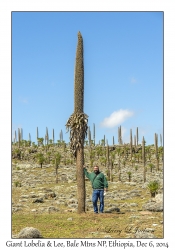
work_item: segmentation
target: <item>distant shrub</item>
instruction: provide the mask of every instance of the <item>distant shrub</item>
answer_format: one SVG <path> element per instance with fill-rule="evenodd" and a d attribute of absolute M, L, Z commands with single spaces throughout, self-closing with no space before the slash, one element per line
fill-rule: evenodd
<path fill-rule="evenodd" d="M 158 181 L 154 180 L 156 181 L 153 181 L 149 182 L 148 187 L 149 190 L 151 194 L 151 197 L 155 197 L 156 194 L 159 188 L 159 184 Z"/>
<path fill-rule="evenodd" d="M 132 173 L 131 172 L 127 172 L 129 180 L 129 183 L 131 181 L 131 177 Z"/>
<path fill-rule="evenodd" d="M 21 183 L 19 181 L 15 181 L 14 183 L 15 187 L 21 187 Z"/>

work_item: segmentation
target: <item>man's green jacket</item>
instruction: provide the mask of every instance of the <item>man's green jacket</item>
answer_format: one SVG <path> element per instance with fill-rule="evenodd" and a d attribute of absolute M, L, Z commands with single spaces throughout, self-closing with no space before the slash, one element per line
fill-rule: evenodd
<path fill-rule="evenodd" d="M 95 189 L 101 189 L 108 188 L 108 184 L 107 180 L 105 176 L 102 172 L 100 172 L 96 175 L 94 172 L 90 173 L 88 173 L 86 168 L 84 168 L 84 172 L 87 178 L 91 181 L 92 184 L 92 188 Z"/>

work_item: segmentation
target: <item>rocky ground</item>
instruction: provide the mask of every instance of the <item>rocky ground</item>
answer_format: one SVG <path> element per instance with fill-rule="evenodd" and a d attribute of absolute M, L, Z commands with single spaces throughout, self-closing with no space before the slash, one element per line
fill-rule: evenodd
<path fill-rule="evenodd" d="M 126 166 L 121 167 L 121 181 L 118 180 L 118 175 L 117 166 L 113 171 L 113 182 L 108 181 L 109 185 L 109 189 L 105 197 L 105 211 L 104 215 L 117 214 L 121 214 L 121 218 L 127 218 L 130 223 L 126 226 L 131 229 L 127 229 L 123 237 L 128 238 L 163 238 L 163 168 L 161 164 L 159 171 L 147 169 L 146 176 L 146 183 L 143 182 L 143 169 L 141 164 L 137 164 L 138 168 L 137 172 L 130 164 L 126 164 Z M 77 203 L 76 169 L 75 165 L 60 165 L 58 169 L 58 183 L 56 183 L 55 167 L 51 164 L 46 164 L 41 168 L 39 164 L 23 161 L 25 162 L 19 161 L 18 163 L 12 164 L 12 214 L 30 215 L 31 214 L 47 214 L 56 213 L 61 216 L 61 214 L 68 213 L 71 219 L 71 214 L 76 213 L 78 204 Z M 86 210 L 87 214 L 93 214 L 93 208 L 91 198 L 92 190 L 90 182 L 86 178 Z M 159 191 L 155 198 L 151 198 L 150 192 L 147 187 L 148 183 L 154 180 L 158 180 L 160 185 Z M 99 231 L 94 235 L 100 234 L 102 238 L 111 238 L 116 235 L 108 230 L 109 232 L 105 231 L 102 236 Z M 131 181 L 129 183 L 127 172 L 132 171 Z M 144 222 L 144 230 L 139 229 L 138 225 L 140 225 L 143 220 Z M 105 173 L 105 169 L 103 165 L 100 170 Z M 121 222 L 120 227 L 124 228 L 125 225 Z M 92 237 L 93 233 L 88 236 Z"/>

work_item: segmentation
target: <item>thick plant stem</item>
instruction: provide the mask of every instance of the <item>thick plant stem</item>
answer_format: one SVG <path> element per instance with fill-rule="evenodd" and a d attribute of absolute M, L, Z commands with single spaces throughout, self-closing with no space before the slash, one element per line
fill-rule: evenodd
<path fill-rule="evenodd" d="M 78 213 L 82 213 L 85 212 L 85 178 L 83 169 L 84 161 L 84 150 L 83 148 L 79 148 L 81 149 L 77 150 L 76 164 L 77 168 L 77 192 L 78 202 Z"/>
<path fill-rule="evenodd" d="M 95 124 L 93 124 L 93 133 L 94 145 L 95 147 Z"/>

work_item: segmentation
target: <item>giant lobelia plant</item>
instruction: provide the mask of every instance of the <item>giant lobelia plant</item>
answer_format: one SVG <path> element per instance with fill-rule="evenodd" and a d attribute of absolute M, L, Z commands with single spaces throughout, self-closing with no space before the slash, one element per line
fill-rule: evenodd
<path fill-rule="evenodd" d="M 84 73 L 83 50 L 83 40 L 82 36 L 80 32 L 78 32 L 78 42 L 76 54 L 75 74 L 74 85 L 74 113 L 71 115 L 66 124 L 66 127 L 69 132 L 69 128 L 70 130 L 70 148 L 72 153 L 76 159 L 77 176 L 78 206 L 78 213 L 82 213 L 85 212 L 85 179 L 83 167 L 84 163 L 84 139 L 86 138 L 87 134 L 88 125 L 87 124 L 88 120 L 88 116 L 84 113 Z"/>

